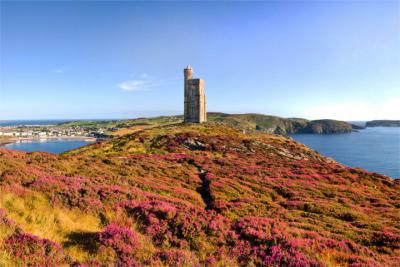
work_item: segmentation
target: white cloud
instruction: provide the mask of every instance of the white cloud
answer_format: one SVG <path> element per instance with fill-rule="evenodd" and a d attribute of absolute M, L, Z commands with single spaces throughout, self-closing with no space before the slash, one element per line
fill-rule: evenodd
<path fill-rule="evenodd" d="M 143 91 L 148 90 L 153 87 L 161 85 L 160 81 L 157 81 L 151 78 L 148 74 L 144 73 L 143 73 L 141 74 L 140 74 L 138 79 L 135 79 L 124 81 L 118 84 L 119 88 L 123 90 L 124 91 Z"/>
<path fill-rule="evenodd" d="M 119 85 L 120 88 L 125 91 L 138 91 L 143 90 L 146 86 L 147 82 L 144 80 L 130 80 L 122 82 Z"/>

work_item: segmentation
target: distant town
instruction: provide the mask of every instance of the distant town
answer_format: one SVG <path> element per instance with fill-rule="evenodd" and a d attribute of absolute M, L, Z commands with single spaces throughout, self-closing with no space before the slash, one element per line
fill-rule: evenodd
<path fill-rule="evenodd" d="M 162 116 L 164 117 L 146 118 L 141 118 L 125 120 L 82 120 L 65 122 L 56 124 L 40 125 L 0 125 L 0 145 L 14 142 L 35 140 L 54 139 L 75 139 L 89 141 L 94 141 L 107 139 L 112 136 L 125 134 L 130 132 L 134 132 L 144 128 L 162 124 L 162 125 L 181 122 L 183 117 L 179 116 Z"/>
<path fill-rule="evenodd" d="M 72 125 L 70 126 L 62 124 L 60 125 L 44 125 L 14 126 L 0 126 L 0 143 L 4 143 L 27 140 L 44 139 L 80 139 L 93 141 L 99 139 L 103 139 L 107 137 L 106 132 L 112 130 L 112 129 L 93 126 L 86 126 Z"/>

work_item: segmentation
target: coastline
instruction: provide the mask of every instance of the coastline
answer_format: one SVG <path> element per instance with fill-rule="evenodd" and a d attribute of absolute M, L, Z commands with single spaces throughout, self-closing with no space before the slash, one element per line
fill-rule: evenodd
<path fill-rule="evenodd" d="M 89 142 L 96 142 L 99 140 L 98 139 L 94 137 L 82 136 L 47 136 L 45 137 L 16 137 L 8 139 L 2 140 L 0 138 L 0 147 L 3 147 L 8 144 L 19 142 L 28 142 L 32 141 L 49 140 L 81 140 Z"/>

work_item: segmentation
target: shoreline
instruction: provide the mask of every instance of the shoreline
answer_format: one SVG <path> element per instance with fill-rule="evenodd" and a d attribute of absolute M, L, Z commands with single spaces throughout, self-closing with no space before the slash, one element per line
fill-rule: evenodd
<path fill-rule="evenodd" d="M 88 142 L 96 142 L 99 140 L 98 139 L 94 137 L 82 136 L 51 136 L 47 137 L 20 137 L 12 138 L 5 140 L 0 140 L 0 146 L 3 147 L 8 144 L 20 142 L 29 142 L 45 140 L 45 141 L 52 140 L 80 140 Z"/>

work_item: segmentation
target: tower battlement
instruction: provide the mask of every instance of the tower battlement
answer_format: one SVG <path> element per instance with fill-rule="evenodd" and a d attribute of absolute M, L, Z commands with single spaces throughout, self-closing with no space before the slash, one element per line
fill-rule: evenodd
<path fill-rule="evenodd" d="M 193 79 L 193 69 L 188 65 L 184 70 L 184 123 L 201 123 L 206 122 L 207 118 L 206 111 L 206 99 L 204 91 L 204 79 Z"/>

